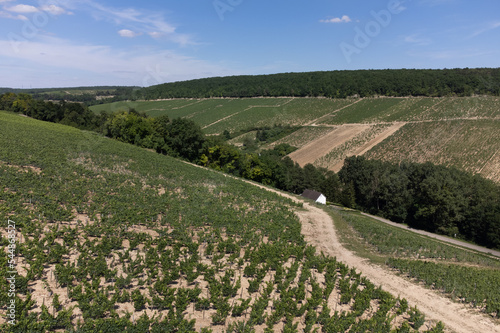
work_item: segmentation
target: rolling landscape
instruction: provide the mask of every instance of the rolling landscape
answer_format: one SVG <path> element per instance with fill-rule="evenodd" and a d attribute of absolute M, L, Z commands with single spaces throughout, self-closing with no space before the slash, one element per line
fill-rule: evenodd
<path fill-rule="evenodd" d="M 475 97 L 450 97 L 430 98 L 426 97 L 343 99 L 293 98 L 189 99 L 154 101 L 115 102 L 91 107 L 94 112 L 111 112 L 133 108 L 152 117 L 166 115 L 172 118 L 182 117 L 198 123 L 207 135 L 221 134 L 226 130 L 232 133 L 243 132 L 242 137 L 256 128 L 280 125 L 296 127 L 296 131 L 277 141 L 267 144 L 263 148 L 270 148 L 277 144 L 285 143 L 299 148 L 289 156 L 303 167 L 308 163 L 338 172 L 341 168 L 346 157 L 356 155 L 365 155 L 369 158 L 398 162 L 405 160 L 419 163 L 428 162 L 456 167 L 472 173 L 478 173 L 487 178 L 500 183 L 500 177 L 498 148 L 500 144 L 500 98 L 492 96 Z"/>
<path fill-rule="evenodd" d="M 0 98 L 0 218 L 7 226 L 1 230 L 4 255 L 0 256 L 2 275 L 16 278 L 0 280 L 1 304 L 11 304 L 15 311 L 2 307 L 1 332 L 440 332 L 500 332 L 500 267 L 500 97 L 497 89 L 484 88 L 480 75 L 497 80 L 500 69 L 446 71 L 368 71 L 286 74 L 205 79 L 147 87 L 100 87 L 38 91 L 4 91 Z M 305 188 L 324 192 L 329 203 L 324 207 L 300 196 Z M 358 77 L 367 77 L 362 85 L 345 88 L 344 84 Z M 417 228 L 448 237 L 436 239 L 414 232 Z M 401 228 L 389 225 L 363 212 L 394 220 Z M 413 85 L 400 85 L 410 76 L 421 78 Z M 469 244 L 481 245 L 482 252 L 472 249 Z"/>
<path fill-rule="evenodd" d="M 333 1 L 298 2 L 253 0 L 173 1 L 63 0 L 0 0 L 0 333 L 500 333 L 500 47 L 499 0 Z"/>

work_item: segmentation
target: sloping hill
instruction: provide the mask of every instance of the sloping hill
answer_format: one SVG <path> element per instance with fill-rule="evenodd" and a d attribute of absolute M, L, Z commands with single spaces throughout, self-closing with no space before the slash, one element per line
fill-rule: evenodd
<path fill-rule="evenodd" d="M 0 111 L 0 181 L 3 187 L 0 193 L 0 218 L 6 225 L 1 231 L 4 255 L 0 256 L 1 276 L 14 275 L 14 280 L 2 279 L 0 297 L 3 304 L 15 304 L 15 311 L 8 310 L 12 318 L 1 317 L 1 329 L 14 332 L 78 330 L 82 332 L 163 331 L 167 330 L 200 331 L 208 327 L 217 332 L 254 328 L 261 333 L 266 326 L 274 331 L 323 329 L 327 331 L 351 329 L 418 326 L 424 323 L 419 313 L 403 307 L 402 303 L 335 259 L 316 255 L 314 247 L 306 246 L 295 210 L 300 204 L 219 173 L 204 170 L 152 152 L 69 127 L 39 121 Z M 15 244 L 17 249 L 10 254 L 8 244 Z"/>
<path fill-rule="evenodd" d="M 338 172 L 347 156 L 360 155 L 395 162 L 406 160 L 412 162 L 433 162 L 480 174 L 500 183 L 500 170 L 497 162 L 499 154 L 500 98 L 493 96 L 477 96 L 472 97 L 416 98 L 374 98 L 352 99 L 296 98 L 191 99 L 181 99 L 141 102 L 124 102 L 100 105 L 92 108 L 95 112 L 105 111 L 110 112 L 123 109 L 133 108 L 152 116 L 167 115 L 172 118 L 182 117 L 191 119 L 203 127 L 204 133 L 212 135 L 221 134 L 225 131 L 240 134 L 268 126 L 291 125 L 299 127 L 297 131 L 275 142 L 267 142 L 260 148 L 265 149 L 285 142 L 300 149 L 289 156 L 302 166 L 309 163 Z M 348 137 L 336 134 L 351 133 Z"/>

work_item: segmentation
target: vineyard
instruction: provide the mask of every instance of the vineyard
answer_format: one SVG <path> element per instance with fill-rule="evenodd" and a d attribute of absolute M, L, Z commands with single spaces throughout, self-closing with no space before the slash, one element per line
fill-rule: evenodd
<path fill-rule="evenodd" d="M 480 173 L 485 177 L 498 181 L 498 164 L 495 160 L 500 142 L 500 120 L 455 120 L 453 121 L 444 121 L 407 124 L 385 141 L 375 147 L 364 156 L 368 158 L 397 162 L 404 160 L 415 162 L 433 161 L 434 163 L 457 167 L 473 173 Z"/>
<path fill-rule="evenodd" d="M 390 129 L 391 125 L 385 124 L 371 126 L 367 129 L 358 133 L 352 138 L 330 150 L 327 154 L 322 156 L 314 162 L 315 165 L 331 169 L 338 172 L 342 166 L 345 158 L 354 155 L 362 155 L 359 150 L 368 149 L 371 141 L 375 139 L 389 129 Z M 364 148 L 368 146 L 368 148 Z"/>
<path fill-rule="evenodd" d="M 359 253 L 363 253 L 373 261 L 382 263 L 408 277 L 422 282 L 429 288 L 439 291 L 456 301 L 478 309 L 496 318 L 500 318 L 500 291 L 491 285 L 497 285 L 500 280 L 500 261 L 487 255 L 445 244 L 405 230 L 384 224 L 373 219 L 356 213 L 342 212 L 337 215 L 337 219 L 346 225 L 347 229 L 343 233 L 343 240 Z"/>
<path fill-rule="evenodd" d="M 433 121 L 463 118 L 475 119 L 498 117 L 498 106 L 500 98 L 489 96 L 480 96 L 476 97 L 406 98 L 329 99 L 311 98 L 255 98 L 227 99 L 177 99 L 157 101 L 128 101 L 97 105 L 90 108 L 95 112 L 111 112 L 133 108 L 140 112 L 144 112 L 151 116 L 167 115 L 172 118 L 181 117 L 189 117 L 204 127 L 222 119 L 219 124 L 224 128 L 238 131 L 248 126 L 269 125 L 276 124 L 305 125 L 312 122 L 325 125 L 339 125 L 349 123 L 363 123 Z M 207 133 L 217 133 L 218 127 L 208 129 Z"/>
<path fill-rule="evenodd" d="M 225 129 L 234 132 L 251 127 L 272 126 L 276 124 L 287 125 L 303 125 L 352 103 L 351 100 L 338 99 L 288 98 L 245 98 L 241 99 L 216 99 L 182 100 L 123 102 L 118 102 L 91 107 L 94 112 L 111 112 L 133 108 L 140 112 L 144 112 L 151 116 L 167 115 L 171 118 L 182 117 L 190 118 L 204 128 L 206 134 L 213 134 L 222 133 Z"/>
<path fill-rule="evenodd" d="M 284 138 L 267 145 L 262 148 L 268 149 L 280 144 L 286 143 L 298 148 L 301 148 L 306 145 L 322 137 L 335 130 L 335 127 L 304 126 L 298 130 Z"/>
<path fill-rule="evenodd" d="M 10 219 L 16 224 L 15 289 L 16 326 L 11 326 L 2 314 L 0 330 L 16 332 L 100 332 L 251 332 L 255 331 L 312 332 L 360 332 L 368 330 L 378 332 L 442 331 L 442 324 L 431 324 L 418 309 L 382 290 L 353 269 L 335 259 L 317 254 L 315 248 L 305 243 L 296 211 L 302 205 L 219 173 L 203 170 L 155 153 L 72 128 L 38 121 L 17 115 L 0 112 L 0 180 L 3 186 L 0 195 L 0 219 L 6 225 Z M 9 255 L 6 250 L 0 257 L 1 275 L 7 276 Z M 9 302 L 7 279 L 0 281 L 2 305 Z M 6 228 L 1 228 L 2 246 L 6 249 L 9 242 Z"/>
<path fill-rule="evenodd" d="M 500 173 L 498 166 L 498 123 L 500 98 L 493 96 L 475 96 L 471 97 L 417 97 L 345 99 L 305 98 L 268 98 L 178 99 L 155 101 L 133 101 L 104 104 L 91 107 L 94 112 L 110 112 L 132 108 L 154 117 L 168 115 L 171 119 L 181 117 L 191 119 L 201 126 L 205 134 L 214 135 L 228 132 L 242 137 L 231 142 L 241 145 L 245 138 L 253 139 L 253 134 L 244 134 L 259 128 L 274 126 L 297 126 L 298 130 L 274 142 L 268 142 L 260 148 L 267 149 L 284 142 L 299 149 L 311 144 L 318 152 L 309 158 L 295 151 L 293 159 L 303 165 L 307 163 L 337 171 L 341 168 L 343 159 L 348 156 L 359 155 L 395 162 L 406 160 L 413 162 L 430 162 L 452 166 L 499 181 Z M 363 131 L 346 141 L 328 141 L 334 130 L 344 131 L 343 126 L 361 125 L 370 127 L 368 131 Z"/>

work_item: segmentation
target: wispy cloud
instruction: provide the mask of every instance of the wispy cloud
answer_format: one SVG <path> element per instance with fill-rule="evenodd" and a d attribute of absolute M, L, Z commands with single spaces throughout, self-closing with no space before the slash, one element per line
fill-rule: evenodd
<path fill-rule="evenodd" d="M 122 29 L 133 31 L 138 33 L 147 34 L 154 38 L 164 38 L 181 46 L 190 45 L 195 45 L 196 43 L 191 35 L 179 32 L 176 26 L 168 22 L 161 13 L 151 12 L 134 8 L 117 8 L 106 6 L 92 0 L 82 0 L 73 4 L 77 8 L 88 11 L 96 20 L 106 20 L 111 22 L 117 26 L 124 28 Z"/>
<path fill-rule="evenodd" d="M 7 12 L 1 11 L 0 12 L 0 18 L 4 18 L 20 20 L 26 21 L 29 19 L 25 16 L 20 14 L 18 15 L 13 15 Z"/>
<path fill-rule="evenodd" d="M 118 27 L 120 36 L 127 37 L 134 37 L 145 34 L 156 39 L 164 39 L 181 46 L 192 45 L 197 45 L 192 35 L 184 33 L 180 33 L 175 25 L 167 21 L 162 13 L 154 12 L 132 8 L 118 8 L 110 7 L 93 0 L 55 0 L 40 0 L 40 7 L 24 4 L 19 4 L 3 7 L 3 11 L 0 9 L 0 17 L 12 19 L 27 20 L 27 15 L 42 11 L 50 14 L 54 16 L 66 14 L 71 15 L 78 11 L 87 12 L 96 20 L 106 20 Z M 0 3 L 7 5 L 7 3 L 14 0 L 0 0 Z"/>
<path fill-rule="evenodd" d="M 435 50 L 419 52 L 410 52 L 409 55 L 421 58 L 423 57 L 427 59 L 453 61 L 467 59 L 475 59 L 483 57 L 498 55 L 499 51 L 492 50 L 488 50 L 458 49 L 453 50 L 449 50 Z"/>
<path fill-rule="evenodd" d="M 48 36 L 40 36 L 37 41 L 18 41 L 14 46 L 12 41 L 6 40 L 0 40 L 0 58 L 4 61 L 23 60 L 23 68 L 30 68 L 36 71 L 51 69 L 55 72 L 64 72 L 68 78 L 76 72 L 102 76 L 106 76 L 110 82 L 125 84 L 146 86 L 166 82 L 211 76 L 221 76 L 234 74 L 221 65 L 183 55 L 171 50 L 159 50 L 154 48 L 118 49 L 105 45 L 81 45 L 65 40 Z M 44 80 L 41 74 L 39 80 Z"/>
<path fill-rule="evenodd" d="M 29 20 L 25 15 L 37 13 L 41 12 L 45 12 L 49 14 L 54 16 L 66 14 L 70 15 L 74 14 L 61 7 L 53 4 L 48 4 L 37 7 L 31 5 L 21 4 L 16 5 L 3 7 L 5 11 L 0 11 L 0 17 L 12 19 L 25 20 Z M 4 2 L 5 3 L 12 0 L 0 0 L 0 3 Z M 14 13 L 20 15 L 13 15 L 9 13 Z"/>
<path fill-rule="evenodd" d="M 432 42 L 431 38 L 423 37 L 419 34 L 417 33 L 415 34 L 414 34 L 407 36 L 404 37 L 404 42 L 420 46 L 426 46 L 431 44 Z"/>
<path fill-rule="evenodd" d="M 486 26 L 482 28 L 475 31 L 475 32 L 468 36 L 469 39 L 472 38 L 476 37 L 482 34 L 498 28 L 500 27 L 500 21 L 492 23 L 490 23 Z"/>
<path fill-rule="evenodd" d="M 320 20 L 321 23 L 348 23 L 352 21 L 352 20 L 349 16 L 345 15 L 341 16 L 343 17 L 338 17 L 327 19 Z"/>

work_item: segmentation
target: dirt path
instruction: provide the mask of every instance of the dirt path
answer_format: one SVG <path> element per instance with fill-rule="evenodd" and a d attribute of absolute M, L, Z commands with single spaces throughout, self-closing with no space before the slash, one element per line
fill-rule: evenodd
<path fill-rule="evenodd" d="M 368 278 L 371 282 L 389 292 L 396 297 L 406 298 L 411 306 L 417 306 L 420 311 L 425 314 L 427 319 L 443 322 L 448 331 L 459 333 L 500 333 L 500 327 L 490 318 L 473 309 L 469 309 L 433 291 L 399 276 L 384 268 L 372 264 L 366 259 L 357 256 L 352 252 L 344 248 L 338 239 L 332 218 L 327 212 L 320 208 L 291 194 L 285 193 L 254 182 L 237 178 L 253 185 L 291 199 L 297 202 L 303 202 L 304 209 L 296 212 L 302 224 L 302 232 L 306 241 L 316 247 L 317 251 L 336 258 L 351 267 L 355 268 Z M 236 178 L 232 176 L 226 176 Z"/>
<path fill-rule="evenodd" d="M 381 267 L 369 263 L 367 259 L 359 257 L 342 246 L 337 236 L 332 218 L 325 211 L 307 202 L 303 202 L 305 210 L 296 212 L 302 223 L 302 232 L 307 242 L 315 246 L 317 251 L 336 258 L 349 266 L 354 267 L 376 285 L 380 285 L 385 290 L 397 297 L 406 298 L 411 306 L 416 305 L 420 311 L 424 313 L 427 319 L 443 322 L 448 331 L 459 333 L 500 333 L 500 325 L 496 325 L 493 320 L 475 310 L 469 309 L 447 298 L 397 275 Z M 272 191 L 296 201 L 300 201 L 297 197 L 253 183 L 265 189 Z"/>
<path fill-rule="evenodd" d="M 367 259 L 360 258 L 343 247 L 340 243 L 335 231 L 333 221 L 325 211 L 309 204 L 303 204 L 307 211 L 298 213 L 303 225 L 303 231 L 306 241 L 316 246 L 318 250 L 328 255 L 337 257 L 337 259 L 352 267 L 354 267 L 376 285 L 381 285 L 383 289 L 394 295 L 406 298 L 410 305 L 415 305 L 430 319 L 443 322 L 448 329 L 458 333 L 471 333 L 500 332 L 500 326 L 495 324 L 491 319 L 450 300 L 433 291 L 411 282 L 381 267 L 369 263 Z"/>

